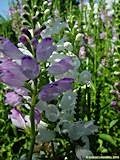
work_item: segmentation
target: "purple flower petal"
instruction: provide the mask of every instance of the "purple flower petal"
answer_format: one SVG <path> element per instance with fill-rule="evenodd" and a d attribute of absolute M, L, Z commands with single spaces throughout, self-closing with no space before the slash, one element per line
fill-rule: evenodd
<path fill-rule="evenodd" d="M 18 64 L 9 59 L 8 59 L 2 58 L 4 59 L 0 59 L 1 62 L 0 67 L 0 81 L 12 87 L 19 87 L 24 86 L 24 81 L 28 80 L 28 78 L 23 74 L 22 69 Z"/>
<path fill-rule="evenodd" d="M 74 68 L 72 65 L 72 58 L 69 56 L 64 58 L 58 62 L 54 64 L 50 67 L 48 68 L 48 72 L 53 75 L 63 74 L 64 73 L 68 71 L 69 70 Z"/>
<path fill-rule="evenodd" d="M 21 104 L 22 97 L 17 94 L 14 92 L 8 92 L 5 96 L 5 98 L 6 96 L 5 103 L 10 105 L 14 107 Z"/>
<path fill-rule="evenodd" d="M 18 59 L 22 57 L 23 55 L 21 51 L 11 42 L 7 39 L 1 36 L 0 37 L 0 51 L 6 56 L 12 59 Z"/>
<path fill-rule="evenodd" d="M 40 112 L 36 107 L 35 110 L 35 120 L 38 125 L 40 121 L 41 116 L 40 118 Z"/>
<path fill-rule="evenodd" d="M 38 44 L 38 40 L 35 38 L 34 37 L 31 41 L 31 43 L 35 49 L 36 49 L 36 48 Z"/>
<path fill-rule="evenodd" d="M 56 46 L 52 45 L 53 41 L 52 38 L 46 38 L 42 40 L 42 42 L 37 45 L 36 54 L 38 62 L 39 61 L 43 61 L 44 62 L 45 61 L 51 56 L 52 52 L 56 50 Z"/>
<path fill-rule="evenodd" d="M 19 110 L 18 110 L 15 108 L 14 107 L 11 111 L 11 114 L 8 115 L 8 118 L 11 119 L 13 125 L 14 125 L 19 128 L 23 128 L 22 129 L 26 128 L 25 120 L 24 119 L 22 115 Z"/>
<path fill-rule="evenodd" d="M 48 84 L 45 86 L 43 88 L 39 94 L 39 98 L 44 101 L 50 101 L 54 99 L 65 91 L 73 89 L 72 88 L 72 84 L 74 81 L 74 79 L 70 78 L 66 78 L 59 80 L 50 84 Z"/>
<path fill-rule="evenodd" d="M 22 59 L 21 65 L 22 67 L 23 72 L 27 78 L 28 76 L 29 79 L 33 79 L 36 78 L 39 74 L 40 68 L 38 64 L 36 63 L 35 59 L 31 58 L 33 57 L 28 56 L 24 56 Z"/>
<path fill-rule="evenodd" d="M 26 88 L 22 87 L 14 87 L 14 91 L 19 95 L 24 96 L 28 96 L 28 92 L 29 92 Z"/>

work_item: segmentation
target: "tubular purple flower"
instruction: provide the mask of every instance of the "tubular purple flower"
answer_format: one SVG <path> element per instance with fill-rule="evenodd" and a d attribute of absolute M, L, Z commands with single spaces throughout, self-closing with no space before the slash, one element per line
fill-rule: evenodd
<path fill-rule="evenodd" d="M 22 87 L 15 87 L 13 88 L 16 93 L 21 96 L 28 96 L 28 92 L 29 92 L 26 88 Z"/>
<path fill-rule="evenodd" d="M 8 115 L 8 118 L 11 119 L 13 125 L 14 125 L 19 128 L 24 129 L 28 127 L 30 128 L 31 126 L 30 120 L 30 116 L 28 115 L 23 116 L 22 114 L 18 109 L 14 108 L 11 110 L 11 114 Z M 36 125 L 40 123 L 40 113 L 38 109 L 35 109 L 35 123 Z"/>
<path fill-rule="evenodd" d="M 0 37 L 0 52 L 1 52 L 6 56 L 12 59 L 20 59 L 23 55 L 21 51 L 11 42 L 7 39 L 1 36 Z"/>
<path fill-rule="evenodd" d="M 43 62 L 47 60 L 52 54 L 52 52 L 56 50 L 56 46 L 52 45 L 53 41 L 52 38 L 46 38 L 44 39 L 43 39 L 41 43 L 38 43 L 36 51 L 36 56 L 38 61 L 43 61 Z"/>
<path fill-rule="evenodd" d="M 5 96 L 6 100 L 5 98 L 5 103 L 10 105 L 14 107 L 21 104 L 22 99 L 23 98 L 14 92 L 8 92 Z"/>
<path fill-rule="evenodd" d="M 72 66 L 72 57 L 69 56 L 64 58 L 63 59 L 49 67 L 48 69 L 48 73 L 52 74 L 53 75 L 63 74 L 64 73 L 71 69 L 71 70 L 75 68 Z"/>
<path fill-rule="evenodd" d="M 38 64 L 36 63 L 35 59 L 31 58 L 33 57 L 28 56 L 24 56 L 23 58 L 22 56 L 21 66 L 24 74 L 27 78 L 32 79 L 36 78 L 39 74 L 40 68 Z"/>
<path fill-rule="evenodd" d="M 48 84 L 45 86 L 43 88 L 39 94 L 39 98 L 44 101 L 50 101 L 54 99 L 65 91 L 73 89 L 72 88 L 72 84 L 74 81 L 74 79 L 70 78 L 66 78 L 59 80 L 50 84 Z"/>
<path fill-rule="evenodd" d="M 8 115 L 8 118 L 11 119 L 13 125 L 14 125 L 19 128 L 24 129 L 26 128 L 26 126 L 24 118 L 19 110 L 15 108 L 14 107 L 11 111 L 11 114 Z"/>
<path fill-rule="evenodd" d="M 29 79 L 24 75 L 21 67 L 16 63 L 9 59 L 3 58 L 1 59 L 0 60 L 1 64 L 0 65 L 0 81 L 12 87 L 20 87 L 24 86 L 24 82 Z"/>

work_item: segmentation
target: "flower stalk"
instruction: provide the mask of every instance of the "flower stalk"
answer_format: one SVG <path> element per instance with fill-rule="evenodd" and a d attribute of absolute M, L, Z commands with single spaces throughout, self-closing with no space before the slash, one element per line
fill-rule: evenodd
<path fill-rule="evenodd" d="M 34 116 L 35 112 L 35 108 L 37 97 L 37 81 L 35 78 L 34 83 L 34 89 L 32 97 L 31 108 L 30 115 L 31 129 L 31 140 L 30 151 L 28 156 L 28 160 L 32 160 L 33 150 L 34 150 L 35 138 L 35 134 L 36 136 L 35 131 L 35 114 Z"/>

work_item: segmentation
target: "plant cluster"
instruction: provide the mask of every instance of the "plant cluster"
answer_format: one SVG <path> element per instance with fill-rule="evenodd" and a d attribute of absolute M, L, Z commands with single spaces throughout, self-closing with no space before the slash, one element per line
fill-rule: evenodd
<path fill-rule="evenodd" d="M 40 159 L 63 160 L 77 160 L 85 159 L 86 156 L 100 155 L 109 155 L 114 156 L 119 154 L 120 150 L 120 130 L 119 126 L 120 118 L 119 114 L 120 110 L 120 83 L 119 78 L 120 74 L 119 67 L 120 56 L 118 51 L 119 47 L 119 14 L 117 1 L 104 1 L 100 0 L 96 1 L 92 0 L 90 1 L 82 0 L 78 1 L 66 0 L 50 0 L 46 1 L 38 0 L 17 0 L 17 3 L 11 4 L 9 11 L 11 17 L 12 29 L 18 38 L 18 43 L 9 36 L 3 33 L 0 37 L 0 114 L 0 124 L 1 128 L 0 137 L 0 160 L 36 160 Z"/>

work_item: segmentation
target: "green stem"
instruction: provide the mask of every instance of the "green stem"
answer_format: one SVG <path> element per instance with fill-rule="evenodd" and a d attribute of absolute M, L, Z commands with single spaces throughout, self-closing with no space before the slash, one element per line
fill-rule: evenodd
<path fill-rule="evenodd" d="M 28 158 L 28 160 L 32 160 L 33 150 L 34 150 L 35 138 L 35 122 L 34 109 L 36 104 L 37 90 L 37 82 L 35 79 L 34 84 L 34 89 L 32 97 L 31 108 L 30 115 L 31 129 L 31 144 L 29 153 Z"/>

